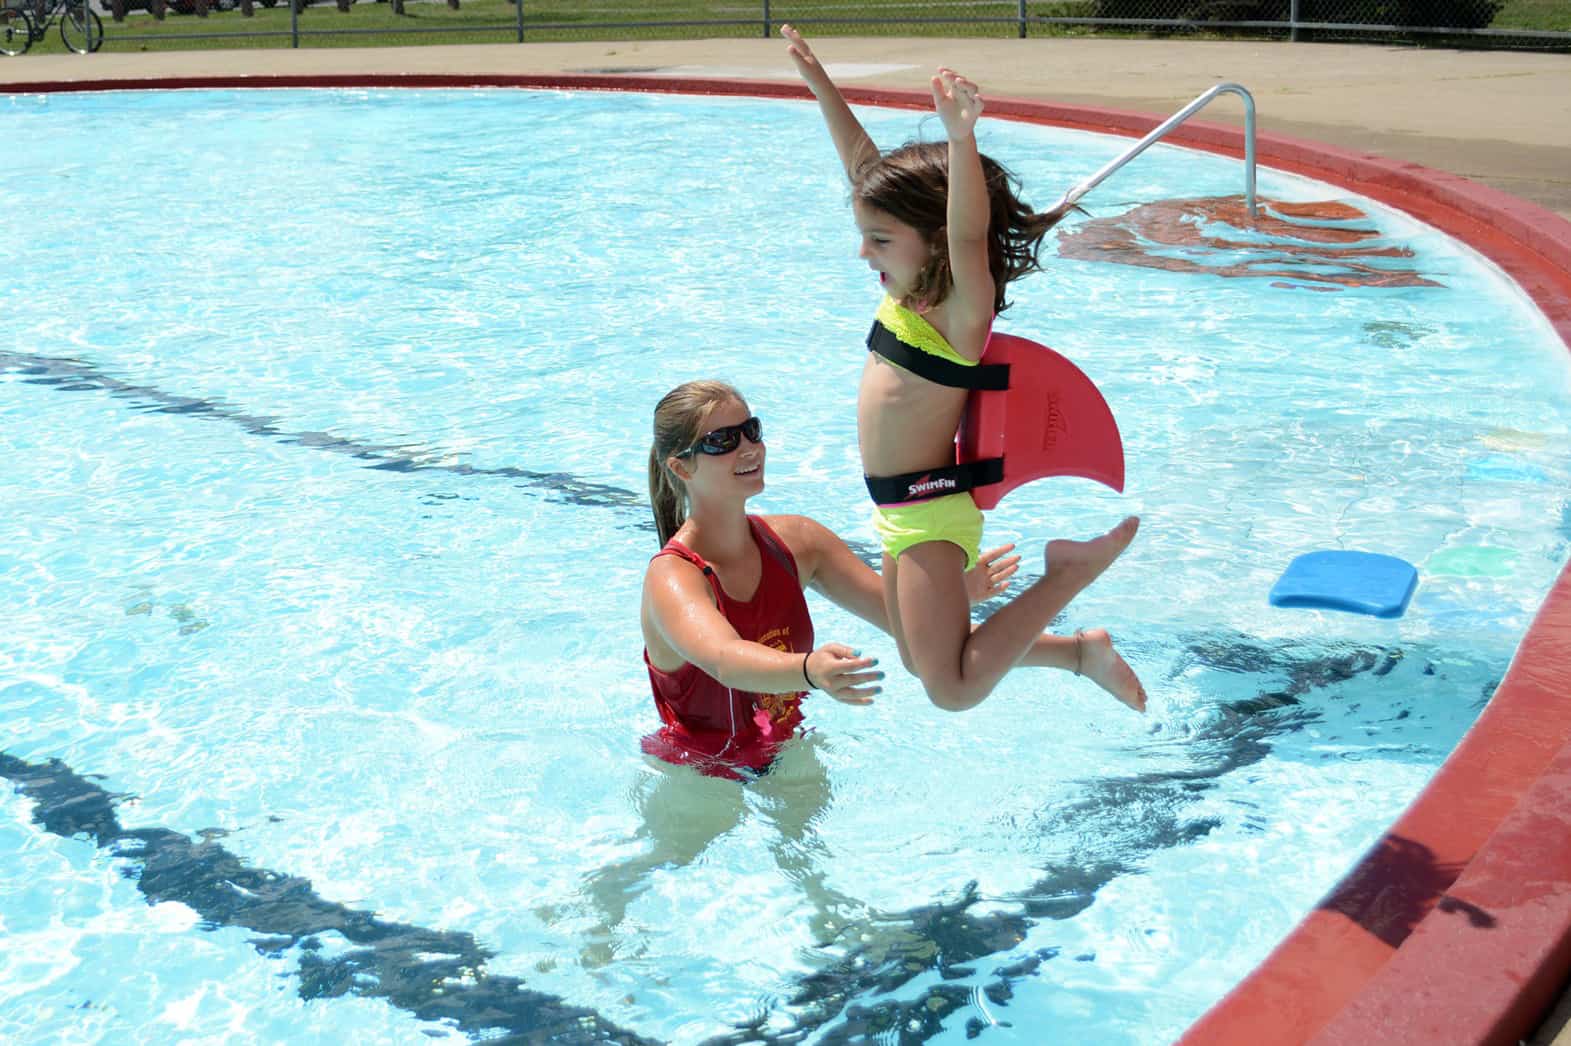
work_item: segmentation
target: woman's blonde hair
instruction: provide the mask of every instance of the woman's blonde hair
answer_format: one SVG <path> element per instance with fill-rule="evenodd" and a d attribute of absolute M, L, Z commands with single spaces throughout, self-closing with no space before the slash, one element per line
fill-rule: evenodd
<path fill-rule="evenodd" d="M 663 547 L 682 525 L 688 515 L 688 499 L 685 486 L 668 468 L 666 459 L 686 452 L 706 430 L 708 420 L 718 406 L 733 402 L 745 406 L 746 402 L 737 390 L 724 382 L 700 379 L 679 385 L 661 398 L 654 411 L 653 437 L 648 466 L 650 499 L 660 543 Z"/>

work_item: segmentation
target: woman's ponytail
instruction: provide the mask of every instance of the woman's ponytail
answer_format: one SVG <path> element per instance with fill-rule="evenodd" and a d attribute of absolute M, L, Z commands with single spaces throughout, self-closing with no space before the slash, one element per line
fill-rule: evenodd
<path fill-rule="evenodd" d="M 686 519 L 686 494 L 664 464 L 664 459 L 653 446 L 649 458 L 649 494 L 659 540 L 662 548 Z"/>

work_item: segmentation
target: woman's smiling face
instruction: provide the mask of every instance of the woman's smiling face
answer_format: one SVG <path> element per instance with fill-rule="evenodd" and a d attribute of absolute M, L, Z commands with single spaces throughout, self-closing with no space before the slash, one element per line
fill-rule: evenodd
<path fill-rule="evenodd" d="M 722 482 L 743 484 L 749 494 L 763 490 L 766 447 L 762 437 L 756 443 L 742 435 L 735 450 L 719 455 L 694 453 L 685 460 L 692 477 L 688 482 L 705 484 Z M 705 423 L 705 432 L 743 424 L 751 415 L 747 404 L 731 399 L 716 406 Z"/>

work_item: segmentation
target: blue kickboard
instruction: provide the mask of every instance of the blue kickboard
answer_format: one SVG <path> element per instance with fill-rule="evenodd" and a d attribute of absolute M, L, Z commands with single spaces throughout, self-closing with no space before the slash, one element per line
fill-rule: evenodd
<path fill-rule="evenodd" d="M 1277 607 L 1326 609 L 1366 614 L 1381 618 L 1402 617 L 1416 588 L 1418 578 L 1416 568 L 1401 558 L 1374 553 L 1335 550 L 1306 553 L 1295 557 L 1271 590 L 1268 602 Z"/>

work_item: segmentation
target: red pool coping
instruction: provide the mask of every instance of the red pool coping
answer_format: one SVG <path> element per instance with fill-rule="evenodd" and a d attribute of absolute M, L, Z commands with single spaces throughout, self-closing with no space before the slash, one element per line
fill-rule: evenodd
<path fill-rule="evenodd" d="M 1335 1046 L 1473 1043 L 1508 1046 L 1531 1034 L 1571 978 L 1571 565 L 1568 560 L 1538 611 L 1490 703 L 1432 779 L 1385 835 L 1272 953 L 1181 1037 L 1180 1046 L 1313 1044 Z M 1405 212 L 1478 250 L 1516 280 L 1571 350 L 1571 224 L 1543 208 L 1444 171 L 1283 136 L 1259 133 L 1257 163 L 1343 187 Z M 0 93 L 190 88 L 325 87 L 506 87 L 608 90 L 807 99 L 811 95 L 798 83 L 640 76 L 388 75 L 242 76 L 0 83 Z M 1140 113 L 988 96 L 988 114 L 1026 122 L 1138 137 L 1164 118 Z M 1191 121 L 1172 131 L 1166 142 L 1242 158 L 1243 130 L 1235 127 Z M 925 91 L 847 88 L 844 95 L 853 102 L 924 110 L 932 104 Z"/>

